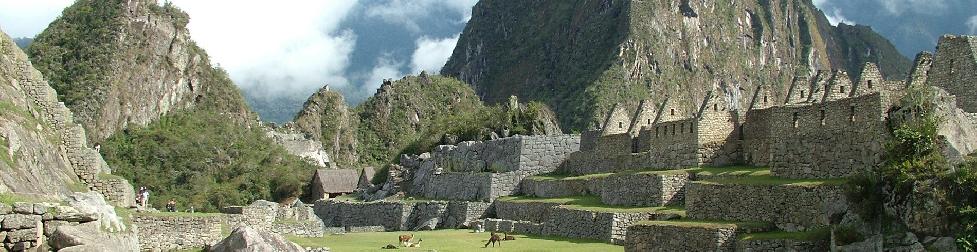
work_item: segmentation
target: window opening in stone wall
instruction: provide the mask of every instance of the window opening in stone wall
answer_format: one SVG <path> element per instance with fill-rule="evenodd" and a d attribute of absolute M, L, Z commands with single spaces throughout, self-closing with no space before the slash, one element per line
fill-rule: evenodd
<path fill-rule="evenodd" d="M 823 127 L 826 123 L 826 111 L 822 109 L 821 111 L 820 109 L 820 123 Z"/>
<path fill-rule="evenodd" d="M 623 128 L 623 122 L 619 122 L 619 128 Z"/>
<path fill-rule="evenodd" d="M 718 104 L 713 104 L 713 107 L 714 111 L 718 111 Z"/>
<path fill-rule="evenodd" d="M 803 98 L 801 99 L 805 98 L 805 91 L 800 91 L 800 98 Z"/>
<path fill-rule="evenodd" d="M 868 80 L 867 82 L 867 86 L 869 89 L 873 89 L 873 80 Z"/>
<path fill-rule="evenodd" d="M 655 134 L 656 138 L 660 136 L 659 133 L 660 127 L 657 127 L 656 125 L 655 130 Z"/>
<path fill-rule="evenodd" d="M 768 96 L 764 95 L 766 96 L 763 96 L 763 102 L 765 105 L 768 101 Z"/>
<path fill-rule="evenodd" d="M 671 135 L 675 135 L 676 132 L 675 125 L 672 125 L 671 128 Z"/>
<path fill-rule="evenodd" d="M 651 125 L 651 120 L 649 119 L 647 119 L 647 125 Z"/>
<path fill-rule="evenodd" d="M 846 87 L 844 86 L 840 86 L 839 89 L 840 93 L 843 93 L 841 94 L 845 93 L 846 89 Z"/>
<path fill-rule="evenodd" d="M 740 125 L 739 128 L 738 134 L 739 140 L 743 140 L 745 139 L 744 134 L 744 126 Z"/>
<path fill-rule="evenodd" d="M 793 126 L 794 128 L 798 128 L 799 114 L 798 112 L 794 112 L 792 122 L 793 120 Z"/>
<path fill-rule="evenodd" d="M 675 109 L 670 109 L 670 113 L 673 117 L 675 114 Z"/>
<path fill-rule="evenodd" d="M 856 113 L 856 108 L 855 106 L 851 106 L 850 109 L 850 120 L 851 122 L 855 122 L 856 120 L 856 116 L 855 111 Z"/>

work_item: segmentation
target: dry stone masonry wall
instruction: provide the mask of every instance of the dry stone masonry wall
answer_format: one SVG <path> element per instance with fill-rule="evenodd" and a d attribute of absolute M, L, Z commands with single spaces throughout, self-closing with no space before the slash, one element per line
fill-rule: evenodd
<path fill-rule="evenodd" d="M 758 185 L 736 184 L 721 184 L 706 182 L 694 182 L 689 185 L 686 202 L 688 218 L 706 220 L 750 221 L 774 223 L 781 229 L 787 231 L 802 231 L 829 225 L 829 219 L 833 214 L 842 213 L 848 208 L 841 186 L 835 185 L 810 186 L 802 185 Z"/>
<path fill-rule="evenodd" d="M 144 214 L 137 214 L 132 217 L 132 221 L 137 229 L 141 251 L 163 251 L 184 250 L 200 248 L 214 244 L 222 239 L 222 219 L 220 215 L 200 216 L 171 216 Z"/>
<path fill-rule="evenodd" d="M 368 202 L 355 202 L 328 200 L 321 200 L 314 203 L 315 214 L 322 219 L 326 227 L 341 227 L 350 232 L 361 227 L 382 227 L 386 231 L 411 230 L 429 230 L 439 228 L 455 228 L 467 226 L 473 221 L 487 217 L 491 210 L 491 204 L 482 202 L 447 201 L 413 202 L 390 202 L 386 201 Z"/>
<path fill-rule="evenodd" d="M 604 176 L 597 176 L 586 178 L 567 178 L 563 179 L 531 178 L 524 180 L 522 186 L 522 195 L 547 198 L 575 196 L 595 196 L 600 197 L 602 203 L 609 205 L 638 206 L 652 206 L 681 205 L 684 199 L 686 185 L 690 180 L 690 175 L 684 171 L 675 172 L 653 172 L 623 173 Z"/>

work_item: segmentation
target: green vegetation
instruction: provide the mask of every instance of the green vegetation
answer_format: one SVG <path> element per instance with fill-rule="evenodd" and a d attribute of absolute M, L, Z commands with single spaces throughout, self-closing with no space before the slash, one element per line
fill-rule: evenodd
<path fill-rule="evenodd" d="M 540 198 L 520 196 L 510 196 L 508 197 L 501 197 L 496 200 L 502 201 L 522 203 L 553 203 L 562 205 L 567 208 L 571 209 L 601 212 L 626 213 L 650 212 L 679 215 L 685 217 L 685 210 L 678 207 L 649 207 L 621 206 L 607 205 L 602 203 L 599 197 L 591 196 L 579 196 L 560 198 Z"/>
<path fill-rule="evenodd" d="M 763 167 L 756 167 L 739 166 L 735 167 L 731 167 L 713 168 L 711 167 L 697 168 L 690 170 L 690 173 L 696 174 L 698 176 L 766 176 L 770 175 L 770 169 Z"/>
<path fill-rule="evenodd" d="M 424 251 L 455 252 L 482 250 L 489 237 L 489 233 L 474 233 L 469 230 L 435 230 L 437 231 L 403 232 L 353 233 L 341 235 L 331 235 L 320 238 L 310 238 L 289 236 L 288 239 L 304 247 L 328 247 L 333 251 L 353 252 L 372 251 L 387 251 L 380 248 L 389 244 L 398 245 L 398 235 L 410 233 L 414 234 L 414 241 L 423 240 L 421 248 L 401 248 L 401 250 L 414 251 Z M 590 240 L 560 238 L 517 234 L 515 241 L 503 241 L 501 246 L 494 247 L 488 246 L 493 251 L 514 251 L 525 252 L 548 251 L 624 251 L 624 247 Z"/>
<path fill-rule="evenodd" d="M 542 133 L 546 122 L 552 118 L 553 113 L 542 103 L 529 103 L 523 109 L 512 106 L 484 106 L 469 86 L 453 78 L 423 74 L 416 76 L 411 76 L 392 82 L 388 90 L 372 97 L 354 110 L 359 117 L 358 134 L 360 163 L 366 165 L 379 165 L 398 162 L 399 154 L 417 154 L 430 151 L 439 144 L 453 143 L 461 141 L 488 140 L 491 132 L 500 132 L 507 128 L 512 135 L 519 134 L 525 135 Z"/>
<path fill-rule="evenodd" d="M 197 211 L 214 212 L 225 206 L 244 205 L 259 199 L 271 199 L 276 201 L 301 196 L 315 167 L 286 152 L 279 146 L 267 139 L 259 128 L 248 128 L 229 120 L 224 115 L 202 110 L 173 112 L 146 127 L 131 129 L 126 132 L 121 132 L 106 140 L 102 145 L 103 156 L 117 175 L 127 178 L 135 186 L 147 186 L 151 191 L 150 203 L 158 207 L 162 206 L 171 198 L 177 199 L 181 208 L 194 207 Z"/>
<path fill-rule="evenodd" d="M 865 218 L 889 224 L 891 220 L 898 220 L 897 216 L 887 216 L 883 208 L 884 204 L 909 207 L 908 211 L 925 213 L 932 221 L 926 224 L 941 232 L 949 232 L 941 235 L 955 235 L 961 248 L 966 251 L 977 250 L 977 167 L 977 159 L 970 157 L 961 164 L 954 167 L 941 153 L 939 142 L 938 128 L 942 121 L 936 114 L 933 92 L 926 87 L 911 89 L 900 102 L 898 110 L 912 111 L 913 117 L 906 121 L 892 126 L 892 139 L 886 146 L 885 160 L 880 169 L 862 174 L 852 179 L 846 191 L 852 202 L 857 202 L 856 209 Z M 887 228 L 892 232 L 903 229 L 897 226 Z"/>
<path fill-rule="evenodd" d="M 828 185 L 843 185 L 847 183 L 847 179 L 791 179 L 776 177 L 769 175 L 755 175 L 753 176 L 727 177 L 706 179 L 696 182 L 699 183 L 730 184 L 749 185 L 776 185 L 799 186 L 812 187 Z"/>

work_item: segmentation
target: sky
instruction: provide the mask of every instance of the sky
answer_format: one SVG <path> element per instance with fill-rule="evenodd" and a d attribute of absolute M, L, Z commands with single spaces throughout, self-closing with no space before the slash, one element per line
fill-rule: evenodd
<path fill-rule="evenodd" d="M 252 0 L 171 0 L 192 17 L 189 27 L 193 39 L 209 53 L 215 63 L 224 68 L 263 118 L 273 113 L 264 110 L 274 110 L 283 115 L 270 121 L 282 121 L 297 111 L 306 98 L 325 84 L 343 93 L 352 106 L 373 94 L 383 79 L 395 79 L 422 71 L 438 72 L 451 54 L 477 0 L 354 0 L 332 1 L 283 0 L 275 1 Z M 867 24 L 891 40 L 904 55 L 910 57 L 922 50 L 932 51 L 939 36 L 945 33 L 977 33 L 977 0 L 812 0 L 834 23 Z M 72 0 L 0 0 L 0 27 L 13 37 L 32 37 L 43 30 Z"/>

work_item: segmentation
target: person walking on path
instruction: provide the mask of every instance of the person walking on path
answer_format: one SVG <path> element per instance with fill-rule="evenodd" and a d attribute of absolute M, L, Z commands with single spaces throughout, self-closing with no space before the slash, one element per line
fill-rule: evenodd
<path fill-rule="evenodd" d="M 166 205 L 166 210 L 169 212 L 176 212 L 176 203 L 175 199 L 171 199 Z"/>

